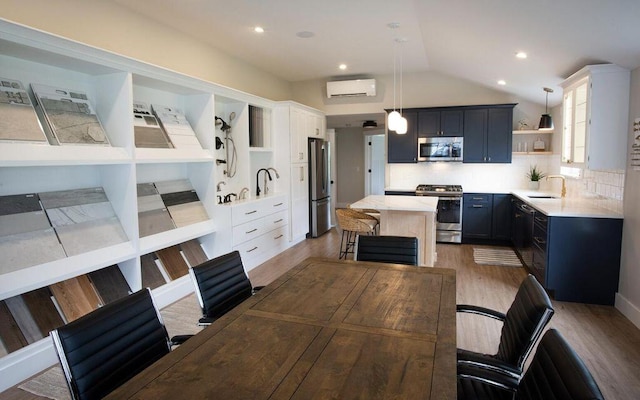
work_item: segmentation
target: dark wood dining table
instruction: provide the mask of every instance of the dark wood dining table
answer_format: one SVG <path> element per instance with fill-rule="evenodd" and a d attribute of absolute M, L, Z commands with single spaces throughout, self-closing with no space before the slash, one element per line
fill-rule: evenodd
<path fill-rule="evenodd" d="M 454 399 L 456 395 L 456 279 L 454 270 L 380 263 L 310 258 L 301 263 L 110 394 L 108 399 L 359 399 Z"/>

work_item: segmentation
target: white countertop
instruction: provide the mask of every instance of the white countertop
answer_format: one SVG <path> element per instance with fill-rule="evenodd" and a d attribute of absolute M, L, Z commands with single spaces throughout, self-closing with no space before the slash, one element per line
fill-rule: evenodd
<path fill-rule="evenodd" d="M 600 218 L 608 218 L 623 219 L 623 214 L 595 205 L 590 199 L 582 198 L 557 198 L 558 193 L 551 193 L 534 191 L 516 190 L 510 193 L 519 198 L 543 213 L 548 216 L 571 217 Z M 556 198 L 537 198 L 533 196 L 545 196 L 545 194 Z"/>
<path fill-rule="evenodd" d="M 351 208 L 365 209 L 364 208 L 383 210 L 406 211 L 436 212 L 438 197 L 416 196 L 388 195 L 370 195 L 350 205 Z"/>

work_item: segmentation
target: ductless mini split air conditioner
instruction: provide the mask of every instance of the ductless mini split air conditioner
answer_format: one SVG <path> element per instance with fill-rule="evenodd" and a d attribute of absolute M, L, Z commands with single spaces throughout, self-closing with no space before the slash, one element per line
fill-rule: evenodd
<path fill-rule="evenodd" d="M 348 97 L 367 96 L 376 96 L 376 83 L 375 79 L 358 79 L 356 80 L 334 81 L 327 82 L 327 97 L 330 98 Z"/>

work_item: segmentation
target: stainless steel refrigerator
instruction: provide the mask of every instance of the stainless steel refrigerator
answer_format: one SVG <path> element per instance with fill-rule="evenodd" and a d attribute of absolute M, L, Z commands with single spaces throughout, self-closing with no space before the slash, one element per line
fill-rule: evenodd
<path fill-rule="evenodd" d="M 317 237 L 330 230 L 330 208 L 329 153 L 329 142 L 318 139 L 309 139 L 309 163 L 310 205 L 310 229 L 311 237 Z"/>

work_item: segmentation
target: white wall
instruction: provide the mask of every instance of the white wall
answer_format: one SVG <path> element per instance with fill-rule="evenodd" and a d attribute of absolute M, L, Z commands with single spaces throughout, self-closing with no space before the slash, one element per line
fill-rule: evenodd
<path fill-rule="evenodd" d="M 188 75 L 274 100 L 291 100 L 291 84 L 286 81 L 217 50 L 198 39 L 163 25 L 112 2 L 88 0 L 30 0 L 26 1 L 0 0 L 1 17 L 5 19 L 58 35 Z"/>
<path fill-rule="evenodd" d="M 640 171 L 627 167 L 624 191 L 624 214 L 625 218 L 623 229 L 622 257 L 618 295 L 616 299 L 616 307 L 632 321 L 636 326 L 640 327 L 640 206 Z M 640 117 L 640 67 L 632 72 L 631 84 L 629 134 L 629 150 L 634 141 L 634 136 L 632 126 L 634 120 Z"/>

